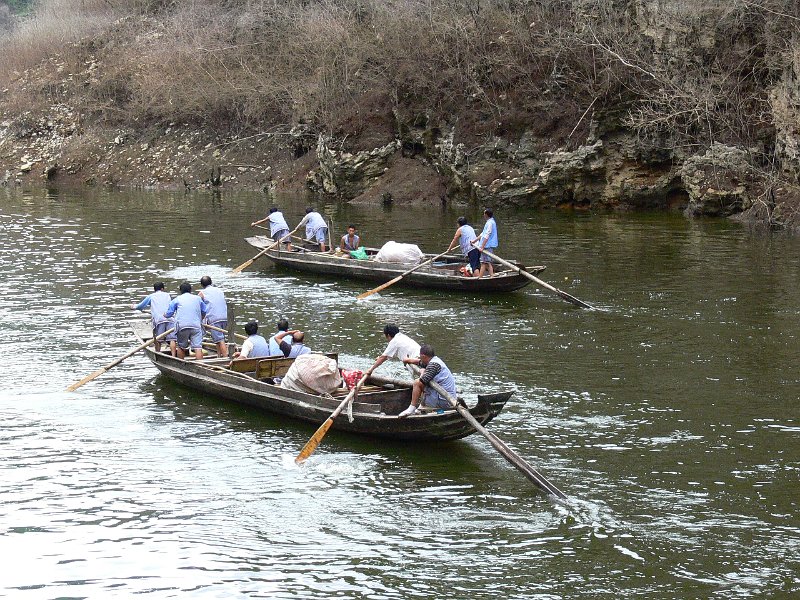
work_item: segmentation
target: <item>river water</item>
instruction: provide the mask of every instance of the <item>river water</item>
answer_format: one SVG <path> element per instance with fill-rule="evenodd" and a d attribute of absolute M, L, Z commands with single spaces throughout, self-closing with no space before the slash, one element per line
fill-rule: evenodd
<path fill-rule="evenodd" d="M 800 238 L 754 231 L 726 221 L 688 221 L 677 215 L 498 212 L 502 256 L 548 267 L 541 278 L 598 308 L 584 311 L 537 287 L 499 296 L 459 296 L 394 287 L 361 303 L 354 296 L 372 286 L 280 271 L 261 261 L 237 278 L 227 272 L 256 253 L 244 241 L 250 221 L 265 214 L 266 199 L 257 194 L 67 193 L 52 190 L 0 194 L 0 344 L 0 500 L 0 596 L 13 598 L 240 597 L 299 598 L 800 598 L 800 417 L 797 361 L 800 330 Z M 239 324 L 252 317 L 267 325 L 286 315 L 316 350 L 338 350 L 345 364 L 364 368 L 384 349 L 383 324 L 391 320 L 418 340 L 431 342 L 454 372 L 468 402 L 482 389 L 514 388 L 516 394 L 490 428 L 567 493 L 568 505 L 553 504 L 477 436 L 453 443 L 420 447 L 330 433 L 310 461 L 298 469 L 292 459 L 315 429 L 191 392 L 166 380 L 139 354 L 71 394 L 63 388 L 136 346 L 127 324 L 137 303 L 160 278 L 172 292 L 182 280 L 210 274 L 236 306 Z M 331 205 L 322 208 L 338 232 L 354 221 L 370 246 L 391 240 L 416 242 L 426 251 L 441 251 L 451 238 L 459 211 L 479 221 L 479 210 Z M 283 198 L 281 203 L 292 227 L 303 213 L 303 199 Z"/>

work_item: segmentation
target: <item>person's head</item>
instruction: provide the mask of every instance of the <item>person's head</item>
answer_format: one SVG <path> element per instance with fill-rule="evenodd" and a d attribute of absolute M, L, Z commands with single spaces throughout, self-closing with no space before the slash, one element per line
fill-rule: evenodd
<path fill-rule="evenodd" d="M 258 332 L 258 325 L 256 321 L 252 321 L 245 324 L 244 329 L 245 333 L 249 336 L 254 335 Z"/>
<path fill-rule="evenodd" d="M 164 290 L 165 286 L 166 285 L 162 282 L 161 281 L 154 283 L 153 288 L 156 291 L 160 291 Z"/>
<path fill-rule="evenodd" d="M 493 217 L 493 212 L 492 208 L 488 207 L 486 209 L 485 207 L 484 214 L 483 212 L 485 218 L 488 219 Z"/>
<path fill-rule="evenodd" d="M 351 224 L 347 227 L 348 234 L 353 235 L 355 234 L 356 230 L 356 229 L 355 225 Z"/>
<path fill-rule="evenodd" d="M 179 287 L 179 291 L 181 294 L 186 293 L 191 293 L 192 289 L 191 285 L 187 282 L 182 282 Z"/>
<path fill-rule="evenodd" d="M 389 339 L 391 339 L 400 332 L 399 328 L 396 324 L 390 323 L 384 327 L 383 332 L 385 336 Z"/>
<path fill-rule="evenodd" d="M 293 343 L 303 343 L 304 341 L 304 332 L 300 331 L 296 331 L 292 336 L 293 340 Z"/>
<path fill-rule="evenodd" d="M 308 207 L 305 209 L 305 213 L 308 214 L 315 211 L 313 207 Z"/>
<path fill-rule="evenodd" d="M 201 286 L 204 288 L 209 287 L 207 286 L 212 285 L 212 280 L 208 275 L 201 277 L 200 282 Z"/>
<path fill-rule="evenodd" d="M 466 217 L 464 216 L 459 216 L 457 220 L 457 224 L 460 226 L 458 227 L 466 225 L 468 222 Z"/>
<path fill-rule="evenodd" d="M 431 359 L 435 356 L 435 352 L 433 348 L 430 344 L 423 344 L 420 348 L 420 363 L 425 367 Z"/>
<path fill-rule="evenodd" d="M 289 323 L 287 319 L 283 318 L 277 322 L 277 328 L 279 332 L 282 331 L 288 331 L 289 327 Z"/>
<path fill-rule="evenodd" d="M 269 214 L 271 214 L 279 211 L 277 207 L 271 207 L 269 210 Z"/>

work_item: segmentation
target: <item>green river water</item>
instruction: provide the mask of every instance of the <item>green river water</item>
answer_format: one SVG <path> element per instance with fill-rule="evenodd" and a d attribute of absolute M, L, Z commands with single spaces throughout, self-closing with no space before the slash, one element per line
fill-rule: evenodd
<path fill-rule="evenodd" d="M 520 598 L 800 598 L 800 377 L 797 366 L 800 331 L 800 238 L 757 231 L 726 221 L 689 221 L 675 214 L 572 214 L 497 210 L 501 256 L 548 266 L 541 278 L 598 308 L 584 311 L 535 286 L 503 295 L 466 296 L 393 287 L 363 302 L 354 297 L 374 285 L 292 273 L 260 261 L 238 278 L 227 272 L 256 253 L 243 239 L 269 206 L 263 195 L 0 191 L 0 370 L 3 384 L 0 393 L 0 596 L 12 598 Z M 568 494 L 568 505 L 553 504 L 477 436 L 449 444 L 412 446 L 330 432 L 307 465 L 296 467 L 292 459 L 315 429 L 198 394 L 170 382 L 139 354 L 72 394 L 63 389 L 133 347 L 130 310 L 160 278 L 170 291 L 208 273 L 236 306 L 238 323 L 252 317 L 268 325 L 285 315 L 318 350 L 336 350 L 345 365 L 366 368 L 386 345 L 380 329 L 391 320 L 419 341 L 431 342 L 455 374 L 468 402 L 481 390 L 512 388 L 517 392 L 490 428 Z M 444 250 L 460 213 L 480 222 L 480 208 L 330 206 L 319 207 L 341 235 L 348 222 L 356 222 L 366 243 L 376 247 L 389 240 L 417 243 L 425 251 Z M 293 228 L 303 213 L 304 199 L 282 198 L 279 203 Z M 405 376 L 395 364 L 385 373 Z"/>

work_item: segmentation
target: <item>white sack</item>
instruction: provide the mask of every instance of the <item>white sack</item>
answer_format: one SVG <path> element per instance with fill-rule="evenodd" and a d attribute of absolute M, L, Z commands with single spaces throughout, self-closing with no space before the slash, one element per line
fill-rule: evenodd
<path fill-rule="evenodd" d="M 298 356 L 281 381 L 280 386 L 284 388 L 314 394 L 331 393 L 342 385 L 341 377 L 335 360 L 320 354 L 311 354 Z"/>
<path fill-rule="evenodd" d="M 382 246 L 375 258 L 376 261 L 407 264 L 418 264 L 424 257 L 424 255 L 417 245 L 389 241 Z"/>

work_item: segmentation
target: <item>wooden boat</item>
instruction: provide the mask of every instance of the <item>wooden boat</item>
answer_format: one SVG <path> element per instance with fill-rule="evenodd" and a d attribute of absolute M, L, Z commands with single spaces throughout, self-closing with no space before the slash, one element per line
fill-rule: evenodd
<path fill-rule="evenodd" d="M 339 277 L 344 277 L 384 283 L 409 270 L 414 265 L 383 262 L 374 259 L 378 252 L 376 248 L 365 248 L 370 260 L 357 260 L 332 251 L 320 252 L 307 245 L 293 242 L 295 251 L 289 252 L 279 247 L 264 254 L 277 265 L 295 270 Z M 487 292 L 506 292 L 519 289 L 531 283 L 529 279 L 515 270 L 503 265 L 495 265 L 495 275 L 491 277 L 465 277 L 458 270 L 467 263 L 464 258 L 450 255 L 405 276 L 399 283 L 410 287 L 414 287 L 478 293 Z M 249 244 L 261 250 L 272 244 L 272 239 L 263 235 L 245 238 Z M 526 267 L 519 263 L 508 261 L 515 266 L 535 275 L 545 270 L 544 266 Z M 427 254 L 425 260 L 435 255 Z"/>
<path fill-rule="evenodd" d="M 270 412 L 319 425 L 327 419 L 348 393 L 346 389 L 338 390 L 329 396 L 321 396 L 282 388 L 274 383 L 274 378 L 284 376 L 294 359 L 278 358 L 254 358 L 231 360 L 227 358 L 179 359 L 163 352 L 158 353 L 150 346 L 144 352 L 161 373 L 181 384 L 199 391 Z M 372 376 L 362 388 L 353 404 L 353 423 L 343 414 L 332 423 L 334 429 L 372 436 L 411 441 L 439 441 L 460 439 L 476 431 L 454 410 L 430 411 L 402 419 L 396 416 L 410 404 L 411 384 L 407 382 Z M 504 391 L 496 393 L 479 394 L 477 403 L 468 410 L 483 426 L 500 413 L 514 391 Z M 152 337 L 152 330 L 149 322 L 134 321 L 131 325 L 136 335 L 143 343 Z"/>

